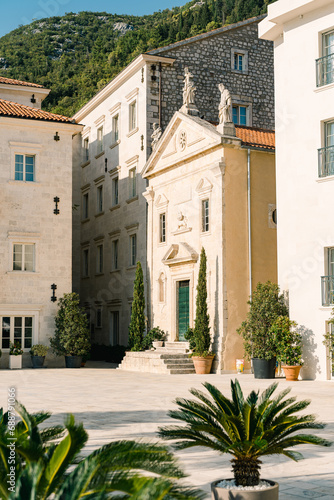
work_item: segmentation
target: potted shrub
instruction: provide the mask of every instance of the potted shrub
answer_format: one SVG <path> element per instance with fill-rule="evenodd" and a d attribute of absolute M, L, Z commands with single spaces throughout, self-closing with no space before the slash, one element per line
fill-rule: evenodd
<path fill-rule="evenodd" d="M 75 293 L 66 293 L 59 301 L 59 307 L 55 319 L 56 328 L 54 337 L 50 339 L 51 348 L 57 356 L 65 356 L 66 367 L 71 368 L 81 368 L 82 357 L 88 354 L 90 350 L 90 335 L 87 317 L 83 309 L 79 304 L 79 296 Z"/>
<path fill-rule="evenodd" d="M 166 333 L 157 326 L 151 329 L 144 338 L 142 346 L 144 350 L 147 350 L 152 348 L 163 347 L 164 342 L 166 339 Z"/>
<path fill-rule="evenodd" d="M 241 325 L 237 332 L 243 337 L 245 354 L 247 358 L 252 360 L 255 378 L 275 378 L 276 360 L 277 347 L 274 336 L 270 333 L 270 329 L 275 320 L 280 316 L 288 316 L 288 309 L 285 303 L 283 295 L 279 293 L 279 286 L 269 281 L 265 283 L 258 283 L 250 301 L 248 301 L 250 308 L 245 321 Z"/>
<path fill-rule="evenodd" d="M 13 343 L 10 342 L 9 363 L 9 368 L 12 369 L 21 369 L 22 367 L 22 358 L 23 350 L 21 347 L 21 343 L 20 341 L 16 341 Z"/>
<path fill-rule="evenodd" d="M 297 381 L 300 370 L 303 364 L 302 355 L 302 336 L 296 329 L 297 323 L 284 316 L 279 316 L 273 324 L 270 330 L 270 334 L 274 336 L 277 349 L 277 359 L 285 374 L 286 380 L 291 381 Z"/>
<path fill-rule="evenodd" d="M 179 398 L 175 401 L 179 408 L 168 412 L 171 418 L 182 421 L 185 425 L 159 428 L 159 436 L 168 440 L 176 440 L 174 447 L 182 449 L 198 446 L 204 446 L 223 454 L 228 453 L 232 455 L 231 463 L 234 479 L 219 480 L 211 483 L 212 497 L 216 500 L 278 500 L 278 483 L 268 480 L 260 481 L 261 456 L 282 454 L 296 461 L 304 457 L 301 454 L 291 450 L 292 447 L 303 444 L 313 444 L 330 447 L 331 442 L 315 435 L 298 432 L 306 430 L 324 428 L 325 424 L 316 421 L 314 415 L 297 415 L 309 405 L 310 401 L 301 401 L 296 403 L 296 397 L 285 398 L 290 390 L 286 389 L 275 397 L 273 394 L 279 384 L 274 383 L 259 395 L 259 391 L 253 391 L 245 399 L 238 380 L 231 380 L 232 399 L 227 398 L 214 386 L 207 382 L 203 384 L 210 395 L 194 389 L 189 390 L 197 399 L 191 400 Z M 259 490 L 259 486 L 264 488 Z"/>
<path fill-rule="evenodd" d="M 49 347 L 41 344 L 37 344 L 33 345 L 30 351 L 31 359 L 33 368 L 42 368 L 44 364 L 45 356 L 46 356 L 49 349 Z"/>
<path fill-rule="evenodd" d="M 197 374 L 208 374 L 210 373 L 214 355 L 211 351 L 211 342 L 209 320 L 209 316 L 207 308 L 207 290 L 206 267 L 207 258 L 204 248 L 202 247 L 200 258 L 200 264 L 197 288 L 196 305 L 196 312 L 195 325 L 194 329 L 187 332 L 191 337 L 193 332 L 192 344 L 194 348 L 191 356 L 194 364 L 195 370 Z"/>

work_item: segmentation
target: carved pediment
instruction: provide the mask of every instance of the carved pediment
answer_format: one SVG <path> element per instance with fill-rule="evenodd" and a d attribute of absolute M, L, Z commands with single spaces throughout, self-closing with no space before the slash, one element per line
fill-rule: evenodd
<path fill-rule="evenodd" d="M 214 126 L 198 117 L 186 115 L 180 112 L 176 112 L 170 122 L 160 139 L 145 166 L 143 172 L 143 177 L 149 178 L 159 174 L 159 173 L 168 169 L 175 168 L 181 163 L 190 161 L 198 155 L 202 155 L 221 144 L 221 136 L 216 130 Z"/>
<path fill-rule="evenodd" d="M 213 187 L 213 186 L 211 182 L 205 177 L 199 181 L 199 182 L 196 188 L 196 192 L 200 195 L 204 195 L 210 193 Z"/>
<path fill-rule="evenodd" d="M 163 194 L 162 194 L 158 196 L 155 202 L 155 206 L 158 208 L 164 208 L 168 206 L 169 201 L 165 195 Z"/>
<path fill-rule="evenodd" d="M 191 246 L 186 243 L 181 243 L 177 244 L 172 244 L 162 260 L 164 264 L 169 266 L 189 263 L 193 263 L 197 262 L 198 258 L 198 254 Z"/>

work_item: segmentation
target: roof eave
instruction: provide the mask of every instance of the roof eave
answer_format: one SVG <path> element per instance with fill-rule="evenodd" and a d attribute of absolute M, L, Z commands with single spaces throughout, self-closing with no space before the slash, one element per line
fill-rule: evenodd
<path fill-rule="evenodd" d="M 140 54 L 113 79 L 81 108 L 74 114 L 72 118 L 77 121 L 81 120 L 106 98 L 108 97 L 137 71 L 148 62 L 160 62 L 169 65 L 173 64 L 175 60 L 174 58 L 155 56 L 148 54 Z"/>

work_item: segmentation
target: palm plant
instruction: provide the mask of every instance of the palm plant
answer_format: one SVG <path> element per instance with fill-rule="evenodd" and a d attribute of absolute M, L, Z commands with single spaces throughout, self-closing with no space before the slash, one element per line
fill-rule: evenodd
<path fill-rule="evenodd" d="M 282 454 L 296 461 L 304 457 L 289 448 L 303 444 L 312 444 L 324 446 L 330 446 L 332 442 L 311 434 L 298 433 L 303 430 L 324 428 L 325 424 L 317 422 L 314 415 L 296 415 L 311 403 L 307 400 L 296 402 L 296 397 L 285 398 L 291 389 L 285 389 L 275 397 L 271 397 L 279 384 L 274 383 L 259 396 L 259 392 L 252 391 L 245 401 L 239 382 L 231 380 L 232 399 L 228 399 L 214 386 L 206 382 L 204 386 L 210 394 L 211 398 L 202 392 L 195 389 L 189 390 L 198 400 L 177 399 L 178 410 L 169 411 L 169 416 L 188 424 L 184 426 L 174 426 L 159 428 L 159 436 L 165 439 L 177 440 L 175 447 L 181 449 L 197 446 L 204 446 L 222 453 L 229 453 L 234 457 L 231 461 L 236 485 L 247 486 L 253 486 L 258 484 L 260 479 L 260 456 L 276 454 Z"/>
<path fill-rule="evenodd" d="M 73 415 L 69 415 L 65 423 L 66 436 L 63 427 L 57 426 L 42 430 L 37 427 L 51 415 L 43 412 L 33 415 L 29 414 L 23 406 L 16 403 L 16 410 L 22 419 L 13 427 L 10 414 L 1 412 L 0 417 L 0 497 L 4 500 L 50 500 L 77 500 L 81 498 L 99 500 L 109 499 L 118 500 L 132 499 L 141 500 L 148 498 L 155 500 L 165 499 L 172 500 L 199 500 L 204 497 L 200 491 L 179 485 L 175 480 L 184 477 L 175 459 L 165 446 L 154 444 L 137 443 L 133 441 L 116 441 L 102 447 L 85 458 L 79 458 L 78 454 L 87 442 L 88 436 L 81 423 L 76 425 Z M 15 487 L 8 490 L 8 478 L 10 463 L 10 451 L 7 446 L 13 436 L 15 439 Z M 68 467 L 76 463 L 75 468 L 69 472 Z M 146 476 L 138 470 L 155 474 Z M 53 440 L 61 436 L 62 438 L 58 443 Z"/>

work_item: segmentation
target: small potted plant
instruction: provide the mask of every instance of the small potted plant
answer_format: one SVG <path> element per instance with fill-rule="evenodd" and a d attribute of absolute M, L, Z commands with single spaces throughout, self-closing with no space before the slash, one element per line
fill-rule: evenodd
<path fill-rule="evenodd" d="M 153 348 L 156 348 L 163 347 L 164 342 L 166 339 L 166 333 L 158 326 L 151 329 L 144 338 L 143 341 L 143 349 L 146 350 Z"/>
<path fill-rule="evenodd" d="M 50 339 L 51 348 L 57 356 L 65 356 L 66 368 L 81 368 L 82 357 L 88 354 L 90 350 L 90 336 L 87 317 L 83 309 L 79 304 L 80 300 L 78 294 L 74 293 L 66 293 L 59 301 L 59 307 L 55 319 L 56 328 L 54 337 Z"/>
<path fill-rule="evenodd" d="M 9 363 L 9 368 L 12 369 L 21 369 L 22 367 L 22 358 L 23 350 L 21 347 L 21 342 L 19 341 L 15 341 L 14 343 L 10 342 Z"/>
<path fill-rule="evenodd" d="M 33 368 L 42 368 L 44 364 L 45 356 L 46 356 L 49 349 L 49 347 L 41 344 L 37 344 L 33 345 L 30 351 L 31 359 Z"/>
<path fill-rule="evenodd" d="M 207 308 L 207 290 L 206 267 L 207 258 L 206 257 L 205 249 L 202 247 L 200 258 L 200 264 L 197 288 L 196 305 L 196 312 L 195 325 L 194 329 L 188 329 L 188 337 L 192 337 L 191 343 L 193 346 L 193 351 L 190 355 L 193 361 L 196 373 L 197 374 L 208 374 L 210 373 L 214 355 L 211 350 L 211 342 L 209 320 L 209 316 Z"/>
<path fill-rule="evenodd" d="M 168 412 L 171 418 L 181 421 L 185 425 L 181 426 L 159 427 L 159 436 L 168 440 L 177 440 L 173 446 L 177 449 L 184 449 L 196 446 L 202 446 L 215 450 L 222 454 L 228 453 L 232 455 L 231 463 L 234 479 L 217 480 L 211 484 L 212 496 L 215 500 L 278 500 L 278 483 L 270 480 L 260 480 L 261 456 L 276 455 L 284 455 L 296 461 L 304 458 L 301 454 L 290 449 L 295 446 L 305 444 L 314 444 L 324 446 L 331 446 L 332 442 L 317 436 L 303 432 L 305 430 L 324 428 L 325 424 L 316 421 L 314 415 L 297 414 L 311 404 L 309 400 L 297 402 L 295 397 L 286 398 L 289 390 L 283 391 L 275 397 L 273 394 L 279 384 L 274 383 L 261 393 L 253 390 L 246 399 L 238 381 L 231 380 L 232 399 L 225 397 L 218 388 L 206 382 L 203 384 L 209 394 L 195 389 L 189 390 L 196 400 L 176 399 L 177 409 Z"/>
<path fill-rule="evenodd" d="M 302 335 L 296 330 L 297 324 L 296 322 L 292 321 L 286 316 L 279 316 L 273 324 L 270 330 L 270 334 L 274 337 L 277 350 L 277 360 L 284 372 L 287 381 L 297 381 L 300 370 L 303 364 L 302 355 Z"/>
<path fill-rule="evenodd" d="M 246 319 L 241 325 L 237 332 L 242 336 L 244 343 L 245 356 L 252 361 L 255 378 L 275 378 L 277 348 L 274 336 L 270 333 L 270 329 L 275 320 L 280 316 L 288 316 L 288 310 L 283 295 L 279 293 L 279 286 L 269 281 L 265 283 L 258 283 L 255 292 L 254 290 L 251 300 L 247 302 L 250 306 Z"/>

